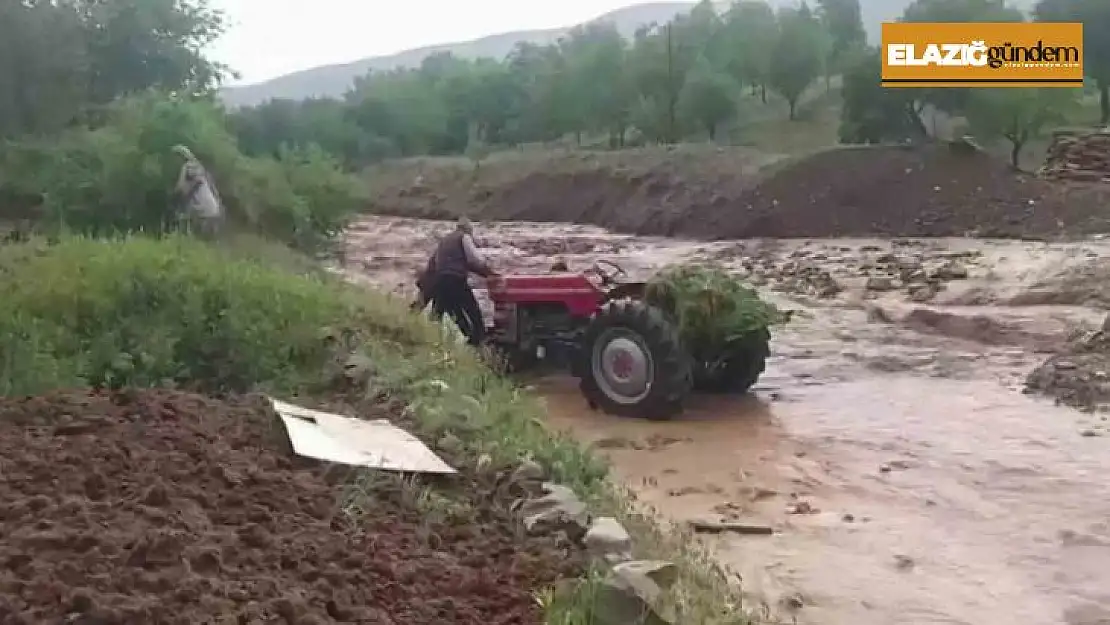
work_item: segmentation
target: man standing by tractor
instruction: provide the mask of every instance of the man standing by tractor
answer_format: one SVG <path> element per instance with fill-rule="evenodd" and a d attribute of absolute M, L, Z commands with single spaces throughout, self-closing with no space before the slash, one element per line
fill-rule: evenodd
<path fill-rule="evenodd" d="M 433 269 L 434 276 L 431 291 L 435 315 L 441 318 L 444 313 L 451 315 L 471 346 L 481 346 L 485 337 L 485 324 L 477 301 L 468 281 L 469 273 L 475 273 L 486 278 L 496 275 L 478 251 L 473 238 L 473 226 L 467 218 L 463 217 L 458 220 L 457 228 L 440 240 L 433 259 L 429 264 Z"/>

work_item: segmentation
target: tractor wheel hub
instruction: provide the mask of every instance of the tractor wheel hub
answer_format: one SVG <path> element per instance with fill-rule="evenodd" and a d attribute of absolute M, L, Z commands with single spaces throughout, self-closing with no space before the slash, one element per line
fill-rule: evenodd
<path fill-rule="evenodd" d="M 641 400 L 647 395 L 651 388 L 653 364 L 649 353 L 637 336 L 630 333 L 620 332 L 614 329 L 608 332 L 612 335 L 598 340 L 593 357 L 593 374 L 601 390 L 614 401 L 621 403 L 635 403 Z"/>

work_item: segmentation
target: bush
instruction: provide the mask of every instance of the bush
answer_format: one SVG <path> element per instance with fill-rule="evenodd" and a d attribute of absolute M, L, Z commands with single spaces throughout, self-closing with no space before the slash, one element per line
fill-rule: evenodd
<path fill-rule="evenodd" d="M 766 329 L 775 324 L 785 321 L 785 315 L 771 303 L 763 301 L 755 290 L 745 286 L 720 266 L 691 264 L 673 266 L 654 276 L 647 284 L 645 299 L 662 310 L 677 323 L 683 341 L 697 359 L 708 359 L 709 355 L 727 352 L 730 346 L 741 342 L 753 332 Z"/>
<path fill-rule="evenodd" d="M 0 394 L 35 394 L 56 387 L 133 385 L 140 386 L 176 385 L 208 391 L 243 391 L 259 388 L 305 389 L 318 379 L 334 354 L 327 338 L 346 328 L 379 328 L 391 307 L 382 296 L 358 296 L 320 276 L 307 273 L 295 274 L 272 263 L 272 259 L 246 260 L 184 237 L 169 237 L 161 241 L 139 237 L 116 241 L 71 237 L 49 247 L 31 243 L 0 248 L 0 384 Z M 393 314 L 392 335 L 408 326 L 400 314 Z"/>
<path fill-rule="evenodd" d="M 47 222 L 80 233 L 99 235 L 127 232 L 163 233 L 171 229 L 175 216 L 173 190 L 182 161 L 170 151 L 175 144 L 188 145 L 211 172 L 233 221 L 304 249 L 320 247 L 338 232 L 363 201 L 357 182 L 343 173 L 335 161 L 317 148 L 282 151 L 277 158 L 249 158 L 240 153 L 234 136 L 228 131 L 223 111 L 212 102 L 149 94 L 118 102 L 107 110 L 95 128 L 74 129 L 60 136 L 8 144 L 0 152 L 0 196 L 43 198 Z"/>

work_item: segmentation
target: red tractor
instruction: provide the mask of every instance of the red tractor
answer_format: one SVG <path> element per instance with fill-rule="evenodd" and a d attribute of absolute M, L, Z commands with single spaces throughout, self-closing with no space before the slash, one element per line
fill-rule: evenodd
<path fill-rule="evenodd" d="M 770 333 L 764 328 L 725 350 L 714 349 L 712 354 L 692 353 L 683 343 L 675 323 L 661 309 L 644 301 L 645 283 L 620 280 L 627 275 L 621 267 L 609 261 L 598 261 L 590 275 L 560 271 L 544 274 L 496 276 L 489 281 L 488 290 L 494 309 L 490 341 L 514 370 L 526 369 L 543 360 L 569 366 L 590 406 L 616 415 L 665 420 L 682 412 L 684 400 L 693 390 L 745 393 L 763 372 L 769 351 Z"/>

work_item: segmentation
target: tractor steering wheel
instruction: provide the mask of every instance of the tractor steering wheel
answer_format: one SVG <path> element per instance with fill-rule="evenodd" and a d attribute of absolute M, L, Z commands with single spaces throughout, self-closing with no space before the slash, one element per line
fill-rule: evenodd
<path fill-rule="evenodd" d="M 626 271 L 619 265 L 611 261 L 603 259 L 597 259 L 594 263 L 594 269 L 602 279 L 603 283 L 607 284 L 611 284 L 618 278 L 627 275 Z M 608 267 L 612 271 L 606 271 L 603 267 Z"/>

